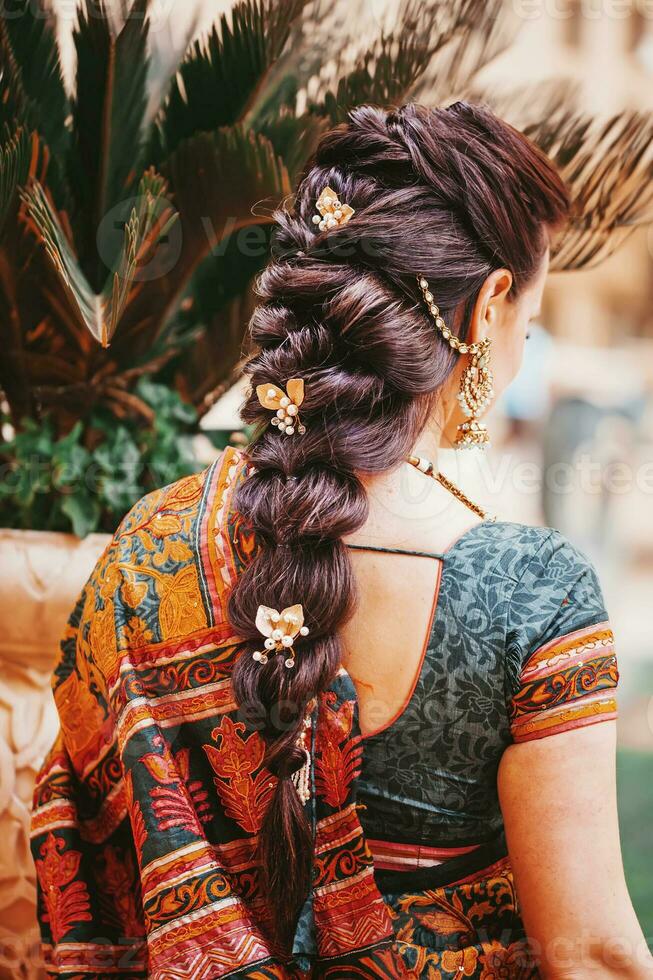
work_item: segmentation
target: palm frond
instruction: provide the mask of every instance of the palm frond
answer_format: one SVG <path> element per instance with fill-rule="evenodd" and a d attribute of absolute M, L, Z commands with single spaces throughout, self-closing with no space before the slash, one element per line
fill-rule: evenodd
<path fill-rule="evenodd" d="M 202 133 L 182 143 L 166 163 L 165 170 L 182 220 L 183 244 L 180 259 L 168 277 L 177 298 L 183 291 L 199 265 L 210 254 L 216 254 L 225 240 L 243 229 L 272 223 L 272 211 L 291 190 L 290 178 L 283 159 L 276 154 L 270 140 L 239 125 L 208 133 Z M 265 260 L 265 241 L 259 247 L 261 261 Z M 254 247 L 243 241 L 242 248 Z"/>
<path fill-rule="evenodd" d="M 132 297 L 132 289 L 139 281 L 139 271 L 149 264 L 157 246 L 167 235 L 179 216 L 169 203 L 167 182 L 151 167 L 143 177 L 139 185 L 137 199 L 124 230 L 124 242 L 118 268 L 111 277 L 111 299 L 107 298 L 106 308 L 107 314 L 106 334 L 102 342 L 105 347 L 115 334 L 120 319 Z"/>
<path fill-rule="evenodd" d="M 146 122 L 149 137 L 153 137 L 153 132 L 149 128 L 157 118 L 175 77 L 191 46 L 193 39 L 197 34 L 200 20 L 200 11 L 199 6 L 192 14 L 183 31 L 180 31 L 178 23 L 168 18 L 164 24 L 159 24 L 157 30 L 151 30 L 149 36 L 150 68 L 148 79 L 148 106 L 146 112 Z"/>
<path fill-rule="evenodd" d="M 143 283 L 141 288 L 130 296 L 129 316 L 116 335 L 111 349 L 118 361 L 144 358 L 177 313 L 180 304 L 202 263 L 224 255 L 233 238 L 251 275 L 266 262 L 267 254 L 267 228 L 272 222 L 272 213 L 291 188 L 287 169 L 267 138 L 239 126 L 210 133 L 203 133 L 183 142 L 166 164 L 165 174 L 181 220 L 177 244 L 180 248 L 179 256 L 166 274 Z"/>
<path fill-rule="evenodd" d="M 15 134 L 6 133 L 4 142 L 0 145 L 0 241 L 5 223 L 17 199 L 17 193 L 20 187 L 27 181 L 35 154 L 38 149 L 35 135 L 31 138 L 22 126 Z"/>
<path fill-rule="evenodd" d="M 244 121 L 260 90 L 268 72 L 286 45 L 292 25 L 302 12 L 308 0 L 239 0 L 229 15 L 223 15 L 208 37 L 196 41 L 173 82 L 165 105 L 157 122 L 157 133 L 152 147 L 155 161 L 173 152 L 181 141 L 198 133 L 212 131 Z"/>
<path fill-rule="evenodd" d="M 573 207 L 571 220 L 556 244 L 551 267 L 557 270 L 589 268 L 603 261 L 623 242 L 634 229 L 653 221 L 653 113 L 623 112 L 601 123 L 561 108 L 559 112 L 541 123 L 526 127 L 526 131 L 557 163 L 570 189 Z"/>
<path fill-rule="evenodd" d="M 438 7 L 432 29 L 439 38 L 437 46 L 432 48 L 432 55 L 425 70 L 407 95 L 410 99 L 432 105 L 448 104 L 458 99 L 473 101 L 479 89 L 478 78 L 483 69 L 501 54 L 512 42 L 519 29 L 519 18 L 511 14 L 509 6 L 502 0 L 487 0 L 482 4 L 469 0 L 458 3 L 454 1 L 448 13 L 448 25 L 440 26 Z M 486 100 L 483 93 L 481 101 Z"/>
<path fill-rule="evenodd" d="M 154 247 L 168 231 L 178 215 L 170 209 L 167 199 L 167 183 L 151 169 L 145 174 L 140 183 L 137 201 L 124 228 L 122 249 L 119 254 L 116 268 L 109 277 L 103 290 L 97 293 L 84 274 L 56 212 L 39 182 L 34 179 L 22 193 L 25 220 L 43 247 L 49 260 L 49 267 L 54 274 L 66 300 L 69 314 L 76 323 L 83 325 L 105 348 L 109 344 L 138 280 L 139 271 L 150 261 Z"/>
<path fill-rule="evenodd" d="M 322 82 L 322 90 L 315 87 L 325 70 L 325 52 L 329 52 L 329 63 L 343 60 L 343 47 L 347 46 L 346 38 L 353 36 L 357 38 L 369 32 L 369 24 L 361 30 L 355 12 L 356 2 L 368 4 L 366 0 L 318 0 L 311 0 L 290 25 L 288 40 L 275 61 L 269 66 L 264 80 L 248 107 L 246 122 L 258 133 L 263 125 L 273 123 L 279 111 L 303 114 L 310 99 L 319 100 L 321 91 L 326 91 L 326 83 Z M 333 46 L 334 36 L 339 39 L 336 51 Z M 351 68 L 352 60 L 348 59 L 345 71 Z"/>
<path fill-rule="evenodd" d="M 58 217 L 57 213 L 39 181 L 34 179 L 21 193 L 26 224 L 33 232 L 44 249 L 57 276 L 59 284 L 62 288 L 71 314 L 78 324 L 84 324 L 98 341 L 102 338 L 102 317 L 101 300 L 94 292 L 82 270 L 72 247 Z"/>
<path fill-rule="evenodd" d="M 382 105 L 393 105 L 418 96 L 425 102 L 442 102 L 445 98 L 441 90 L 444 79 L 449 83 L 455 74 L 457 88 L 462 89 L 485 63 L 497 54 L 505 42 L 504 19 L 502 0 L 491 0 L 481 5 L 474 0 L 404 0 L 395 17 L 372 45 L 361 53 L 353 55 L 346 47 L 326 76 L 322 74 L 318 96 L 311 101 L 312 111 L 325 116 L 333 123 L 342 122 L 354 106 L 366 102 Z M 500 35 L 504 36 L 501 45 L 498 40 Z"/>
<path fill-rule="evenodd" d="M 25 127 L 20 127 L 13 133 L 5 123 L 3 140 L 0 150 L 0 351 L 0 387 L 10 407 L 13 421 L 17 421 L 31 410 L 33 403 L 28 364 L 25 354 L 25 332 L 23 318 L 24 309 L 21 300 L 22 279 L 17 272 L 20 238 L 16 220 L 21 186 L 36 172 L 41 159 L 40 144 L 35 133 L 29 133 Z"/>
<path fill-rule="evenodd" d="M 321 102 L 312 106 L 314 113 L 328 118 L 334 124 L 344 121 L 353 107 L 362 103 L 389 105 L 402 100 L 404 95 L 414 84 L 428 62 L 428 49 L 426 43 L 420 38 L 410 34 L 402 34 L 397 37 L 393 35 L 383 37 L 360 57 L 355 66 L 346 76 L 338 81 L 335 92 L 329 90 L 325 93 Z"/>
<path fill-rule="evenodd" d="M 469 92 L 471 102 L 488 104 L 495 113 L 521 131 L 533 126 L 533 120 L 546 120 L 550 127 L 553 120 L 559 119 L 562 111 L 567 117 L 578 116 L 582 95 L 581 86 L 569 79 L 561 78 L 554 78 L 514 88 L 512 87 L 476 86 Z"/>
<path fill-rule="evenodd" d="M 80 209 L 88 218 L 80 259 L 97 289 L 106 275 L 106 265 L 111 266 L 112 256 L 104 256 L 104 269 L 94 249 L 95 236 L 100 223 L 112 209 L 131 193 L 140 163 L 143 139 L 143 123 L 147 101 L 146 86 L 149 61 L 147 53 L 148 21 L 148 0 L 134 0 L 122 28 L 114 32 L 104 0 L 84 0 L 74 38 L 77 57 L 76 98 L 74 106 L 74 127 L 81 176 L 77 184 L 80 190 Z"/>
<path fill-rule="evenodd" d="M 21 86 L 33 109 L 31 121 L 55 156 L 66 151 L 70 135 L 66 122 L 70 109 L 69 101 L 64 83 L 56 34 L 56 25 L 54 15 L 48 0 L 18 0 L 12 6 L 11 15 L 2 17 L 2 29 L 11 46 L 16 65 L 20 72 Z"/>
<path fill-rule="evenodd" d="M 3 93 L 0 102 L 0 131 L 8 129 L 15 131 L 19 128 L 38 134 L 42 167 L 47 173 L 49 189 L 60 210 L 70 210 L 71 200 L 65 168 L 66 155 L 70 144 L 70 138 L 65 119 L 61 121 L 62 131 L 57 133 L 57 111 L 61 108 L 57 94 L 57 75 L 59 67 L 53 50 L 48 58 L 49 45 L 54 39 L 40 23 L 33 13 L 31 3 L 29 9 L 22 12 L 20 20 L 24 33 L 19 32 L 12 19 L 0 17 L 0 84 Z M 42 75 L 31 65 L 30 42 L 32 35 L 37 52 L 43 47 L 46 63 Z M 47 95 L 41 96 L 40 85 L 46 85 L 52 81 L 53 102 L 51 107 Z M 24 73 L 14 50 L 14 45 L 25 63 Z M 54 140 L 54 147 L 50 146 L 49 140 Z"/>
<path fill-rule="evenodd" d="M 324 118 L 308 112 L 298 116 L 288 108 L 278 107 L 275 118 L 261 118 L 258 125 L 258 132 L 269 140 L 277 156 L 283 160 L 288 172 L 291 184 L 294 185 L 316 147 L 321 135 L 329 125 Z"/>
<path fill-rule="evenodd" d="M 194 342 L 186 347 L 175 365 L 177 386 L 183 397 L 195 406 L 201 415 L 214 403 L 213 393 L 221 387 L 230 376 L 234 365 L 241 361 L 244 329 L 257 302 L 250 287 L 255 275 L 262 267 L 262 255 L 244 254 L 236 235 L 232 235 L 224 244 L 221 254 L 210 257 L 198 268 L 177 317 L 180 331 L 194 336 Z M 268 225 L 261 228 L 265 254 L 269 254 L 269 245 L 274 226 Z"/>

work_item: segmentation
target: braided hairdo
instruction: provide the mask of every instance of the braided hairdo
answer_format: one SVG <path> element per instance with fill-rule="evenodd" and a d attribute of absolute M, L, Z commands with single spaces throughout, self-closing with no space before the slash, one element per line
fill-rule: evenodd
<path fill-rule="evenodd" d="M 412 104 L 391 112 L 365 106 L 352 112 L 348 122 L 325 135 L 298 189 L 294 211 L 280 210 L 273 259 L 259 279 L 260 304 L 249 326 L 257 351 L 247 365 L 253 391 L 243 407 L 242 419 L 259 427 L 247 454 L 254 470 L 237 491 L 236 507 L 255 531 L 260 548 L 234 587 L 230 600 L 231 623 L 249 646 L 234 666 L 233 685 L 239 705 L 259 712 L 267 746 L 266 765 L 279 778 L 260 835 L 261 861 L 278 939 L 288 942 L 310 883 L 312 839 L 303 808 L 290 777 L 305 761 L 296 741 L 308 701 L 330 685 L 341 660 L 340 628 L 352 611 L 357 592 L 347 549 L 341 539 L 364 525 L 369 508 L 360 475 L 393 469 L 407 456 L 432 411 L 435 396 L 455 364 L 455 355 L 439 337 L 420 301 L 416 273 L 427 277 L 446 321 L 465 337 L 471 306 L 488 274 L 501 266 L 513 271 L 515 295 L 537 270 L 548 243 L 548 229 L 560 223 L 569 207 L 565 190 L 550 161 L 522 135 L 484 109 L 459 102 L 447 109 L 428 110 Z M 262 666 L 250 654 L 261 639 L 254 622 L 259 604 L 280 609 L 301 602 L 310 634 L 299 642 L 295 668 L 286 668 L 283 656 L 273 656 Z M 292 377 L 304 378 L 306 389 L 300 413 L 307 432 L 288 436 L 269 424 L 270 416 L 254 393 L 258 384 L 285 385 Z M 348 224 L 320 232 L 312 222 L 318 196 L 327 185 L 356 210 Z"/>

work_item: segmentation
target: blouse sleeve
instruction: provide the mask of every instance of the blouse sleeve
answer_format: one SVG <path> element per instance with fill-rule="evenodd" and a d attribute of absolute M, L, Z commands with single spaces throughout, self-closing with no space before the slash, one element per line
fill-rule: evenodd
<path fill-rule="evenodd" d="M 557 531 L 551 531 L 528 564 L 514 587 L 508 620 L 507 677 L 508 711 L 512 741 L 521 742 L 616 718 L 617 705 L 614 693 L 619 677 L 613 637 L 596 571 L 587 558 Z"/>

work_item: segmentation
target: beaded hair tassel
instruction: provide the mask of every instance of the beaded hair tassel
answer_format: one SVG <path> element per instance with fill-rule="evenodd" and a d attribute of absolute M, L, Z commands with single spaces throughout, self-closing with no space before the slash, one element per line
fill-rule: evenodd
<path fill-rule="evenodd" d="M 471 359 L 462 376 L 460 388 L 457 397 L 461 410 L 469 419 L 458 426 L 455 448 L 468 448 L 476 446 L 486 448 L 489 444 L 489 437 L 486 424 L 479 420 L 493 397 L 493 375 L 489 365 L 490 361 L 491 341 L 487 337 L 476 343 L 467 344 L 451 333 L 440 314 L 427 280 L 419 275 L 417 280 L 427 307 L 441 335 L 451 348 L 464 355 L 469 354 Z"/>
<path fill-rule="evenodd" d="M 305 754 L 305 761 L 301 768 L 292 774 L 291 778 L 301 802 L 304 804 L 310 799 L 311 791 L 310 779 L 311 775 L 311 752 L 309 747 L 312 727 L 311 713 L 315 705 L 314 699 L 308 706 L 308 710 L 303 722 L 301 731 L 297 739 L 297 745 L 302 748 Z"/>

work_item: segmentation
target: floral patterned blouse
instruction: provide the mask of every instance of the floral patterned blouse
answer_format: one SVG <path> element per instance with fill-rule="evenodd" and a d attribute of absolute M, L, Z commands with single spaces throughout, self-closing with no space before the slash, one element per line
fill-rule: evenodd
<path fill-rule="evenodd" d="M 497 766 L 506 747 L 513 741 L 521 742 L 616 716 L 616 706 L 612 690 L 618 681 L 613 639 L 596 573 L 585 557 L 556 530 L 504 522 L 485 522 L 472 527 L 441 556 L 442 567 L 429 639 L 412 695 L 400 716 L 388 728 L 365 739 L 358 798 L 367 806 L 362 822 L 368 837 L 456 847 L 491 840 L 503 829 L 496 785 Z"/>
<path fill-rule="evenodd" d="M 87 583 L 67 625 L 52 685 L 62 727 L 36 781 L 31 844 L 38 874 L 42 949 L 48 976 L 63 978 L 252 978 L 382 978 L 536 977 L 538 968 L 524 936 L 498 806 L 495 772 L 506 745 L 614 718 L 617 676 L 611 633 L 595 573 L 584 557 L 555 531 L 500 522 L 473 527 L 442 556 L 432 629 L 413 691 L 404 710 L 389 727 L 364 739 L 359 731 L 356 690 L 344 667 L 316 703 L 309 732 L 311 793 L 305 807 L 314 833 L 313 879 L 290 950 L 279 949 L 269 937 L 270 913 L 260 883 L 256 838 L 276 779 L 263 765 L 264 742 L 239 714 L 229 679 L 241 646 L 226 617 L 229 588 L 257 545 L 231 505 L 233 489 L 247 474 L 243 458 L 228 449 L 209 469 L 146 497 L 128 513 Z"/>

